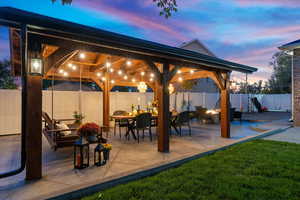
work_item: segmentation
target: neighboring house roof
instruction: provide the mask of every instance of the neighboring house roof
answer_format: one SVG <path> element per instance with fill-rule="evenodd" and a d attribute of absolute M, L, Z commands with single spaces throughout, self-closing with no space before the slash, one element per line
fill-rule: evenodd
<path fill-rule="evenodd" d="M 26 24 L 30 32 L 34 34 L 50 34 L 87 43 L 93 43 L 99 46 L 110 48 L 117 48 L 121 51 L 133 53 L 138 55 L 151 56 L 162 59 L 167 59 L 173 62 L 178 62 L 189 63 L 197 65 L 203 65 L 213 69 L 220 69 L 250 73 L 257 71 L 257 69 L 249 66 L 228 61 L 214 57 L 191 51 L 145 40 L 132 37 L 107 31 L 79 24 L 46 16 L 9 7 L 0 7 L 0 23 L 19 28 L 22 24 Z"/>
<path fill-rule="evenodd" d="M 188 50 L 197 52 L 203 54 L 211 56 L 216 57 L 204 44 L 197 39 L 194 39 L 188 42 L 185 42 L 180 45 L 179 44 L 179 48 L 185 49 Z"/>
<path fill-rule="evenodd" d="M 199 79 L 197 80 L 197 84 L 190 90 L 193 92 L 202 92 L 211 93 L 218 92 L 219 90 L 216 84 L 211 79 L 207 78 L 203 79 Z M 182 43 L 179 47 L 180 48 L 186 49 L 192 51 L 193 51 L 207 55 L 211 56 L 216 57 L 206 46 L 197 39 L 190 40 L 192 41 Z"/>
<path fill-rule="evenodd" d="M 291 50 L 295 49 L 300 48 L 300 39 L 295 41 L 294 41 L 283 45 L 279 47 L 277 47 L 281 50 Z"/>

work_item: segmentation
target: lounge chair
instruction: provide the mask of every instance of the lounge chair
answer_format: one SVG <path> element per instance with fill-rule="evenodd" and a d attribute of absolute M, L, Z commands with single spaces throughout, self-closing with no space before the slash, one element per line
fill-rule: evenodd
<path fill-rule="evenodd" d="M 55 152 L 58 148 L 69 147 L 67 146 L 72 146 L 77 139 L 79 139 L 79 137 L 76 133 L 77 128 L 68 128 L 62 129 L 58 127 L 60 122 L 65 121 L 75 121 L 75 119 L 60 119 L 62 120 L 51 119 L 47 113 L 46 112 L 42 112 L 43 121 L 44 121 L 43 133 L 50 145 L 54 150 Z M 67 132 L 72 132 L 69 134 L 64 134 Z"/>

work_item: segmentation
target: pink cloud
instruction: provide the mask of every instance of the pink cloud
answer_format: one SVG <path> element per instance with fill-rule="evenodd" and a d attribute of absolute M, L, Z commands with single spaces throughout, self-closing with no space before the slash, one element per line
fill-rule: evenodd
<path fill-rule="evenodd" d="M 234 0 L 236 1 L 238 5 L 243 6 L 272 6 L 289 7 L 300 7 L 300 2 L 297 0 Z"/>
<path fill-rule="evenodd" d="M 135 13 L 133 12 L 127 11 L 123 9 L 122 10 L 111 6 L 107 4 L 100 1 L 94 2 L 88 1 L 84 1 L 86 2 L 79 2 L 80 6 L 96 12 L 104 12 L 108 14 L 108 15 L 112 15 L 119 18 L 119 20 L 125 21 L 127 24 L 135 26 L 140 28 L 146 30 L 158 31 L 169 35 L 169 36 L 174 38 L 177 40 L 182 41 L 189 40 L 187 39 L 189 38 L 182 34 L 178 31 L 174 29 L 169 27 L 169 26 L 159 22 L 158 20 L 154 20 L 153 18 L 148 17 L 142 13 L 142 14 Z M 160 18 L 161 20 L 165 20 L 161 17 Z"/>

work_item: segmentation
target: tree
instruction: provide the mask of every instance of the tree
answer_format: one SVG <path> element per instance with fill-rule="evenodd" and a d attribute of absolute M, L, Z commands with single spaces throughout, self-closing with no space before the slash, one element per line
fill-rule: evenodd
<path fill-rule="evenodd" d="M 156 5 L 158 7 L 161 9 L 160 14 L 162 16 L 166 16 L 164 17 L 168 18 L 173 14 L 171 13 L 177 12 L 178 8 L 177 9 L 177 4 L 176 0 L 153 0 L 153 1 Z M 61 0 L 61 2 L 63 5 L 67 4 L 71 4 L 73 0 Z M 56 2 L 58 0 L 51 0 L 52 2 Z"/>
<path fill-rule="evenodd" d="M 0 89 L 16 89 L 17 87 L 15 80 L 11 73 L 11 67 L 9 61 L 5 60 L 1 61 L 0 62 Z"/>
<path fill-rule="evenodd" d="M 268 80 L 267 85 L 268 88 L 270 93 L 290 93 L 291 91 L 291 70 L 292 60 L 290 55 L 288 55 L 281 51 L 274 54 L 270 63 L 271 66 L 273 66 L 273 72 L 270 79 Z"/>

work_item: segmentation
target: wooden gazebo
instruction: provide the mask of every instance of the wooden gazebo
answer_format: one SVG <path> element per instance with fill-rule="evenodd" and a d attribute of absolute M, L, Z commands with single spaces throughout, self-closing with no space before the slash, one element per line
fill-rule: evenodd
<path fill-rule="evenodd" d="M 22 133 L 24 137 L 26 156 L 26 171 L 27 179 L 33 179 L 42 177 L 41 167 L 42 137 L 42 79 L 59 79 L 64 80 L 67 76 L 68 80 L 93 81 L 103 90 L 103 125 L 109 125 L 109 94 L 112 86 L 137 86 L 140 82 L 144 82 L 152 88 L 158 101 L 158 152 L 169 152 L 169 93 L 168 89 L 169 83 L 183 80 L 203 78 L 212 78 L 221 91 L 221 137 L 230 138 L 229 101 L 230 72 L 235 71 L 251 73 L 257 70 L 251 67 L 190 51 L 114 33 L 32 13 L 12 8 L 0 8 L 0 23 L 10 27 L 11 54 L 13 71 L 15 75 L 23 75 L 23 96 Z M 30 61 L 35 58 L 42 59 L 44 68 L 42 75 L 30 74 Z"/>

